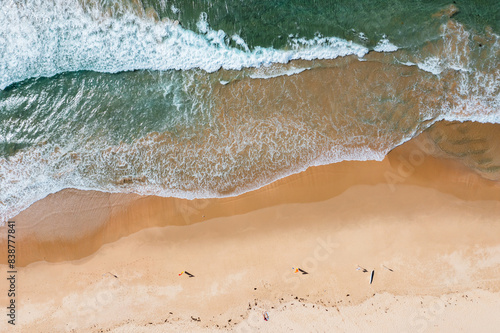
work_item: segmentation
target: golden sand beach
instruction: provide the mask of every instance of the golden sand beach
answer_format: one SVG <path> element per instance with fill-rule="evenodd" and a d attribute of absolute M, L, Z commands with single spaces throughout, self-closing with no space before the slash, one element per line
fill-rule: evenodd
<path fill-rule="evenodd" d="M 492 155 L 491 166 L 498 151 L 498 126 L 473 123 L 441 123 L 390 152 L 382 162 L 345 162 L 312 168 L 237 197 L 192 201 L 180 199 L 81 191 L 69 189 L 48 196 L 15 217 L 18 273 L 17 293 L 18 317 L 15 332 L 210 332 L 214 331 L 259 332 L 295 331 L 302 332 L 361 331 L 418 332 L 495 331 L 500 323 L 500 186 L 496 179 L 495 168 L 477 169 L 478 153 L 468 154 L 481 141 L 483 155 Z M 6 248 L 5 226 L 0 229 L 0 247 Z M 455 134 L 475 139 L 451 143 Z M 443 135 L 447 138 L 448 149 L 441 149 L 443 142 Z M 301 268 L 309 274 L 294 273 L 294 268 Z M 3 256 L 0 261 L 3 272 L 7 262 Z M 194 274 L 193 278 L 179 274 L 184 271 Z M 2 293 L 0 299 L 3 305 L 7 296 Z M 266 311 L 270 321 L 262 319 Z M 373 284 L 369 281 L 373 269 Z M 0 285 L 7 288 L 5 280 Z"/>
<path fill-rule="evenodd" d="M 500 133 L 499 106 L 500 40 L 496 1 L 411 2 L 287 1 L 131 1 L 57 0 L 32 2 L 5 2 L 0 13 L 0 170 L 0 225 L 0 242 L 0 332 L 117 332 L 500 332 Z"/>

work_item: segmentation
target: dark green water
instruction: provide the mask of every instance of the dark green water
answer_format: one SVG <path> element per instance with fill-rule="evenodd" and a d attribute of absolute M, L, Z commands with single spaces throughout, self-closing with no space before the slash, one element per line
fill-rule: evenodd
<path fill-rule="evenodd" d="M 483 31 L 486 26 L 492 27 L 494 31 L 499 32 L 500 24 L 500 3 L 496 1 L 452 1 L 434 0 L 430 1 L 370 0 L 353 1 L 349 0 L 322 1 L 312 0 L 278 0 L 262 1 L 256 0 L 244 1 L 236 0 L 214 1 L 192 1 L 172 0 L 165 6 L 162 1 L 146 0 L 142 2 L 145 8 L 154 8 L 161 18 L 165 17 L 178 19 L 184 27 L 196 31 L 196 25 L 201 13 L 206 12 L 209 24 L 215 30 L 222 29 L 228 36 L 239 34 L 251 48 L 256 46 L 280 48 L 286 47 L 289 34 L 312 39 L 318 32 L 324 36 L 334 36 L 353 41 L 373 48 L 385 34 L 398 46 L 407 47 L 421 44 L 439 35 L 438 26 L 444 21 L 438 17 L 432 19 L 432 15 L 450 4 L 455 4 L 460 10 L 454 17 L 471 29 Z M 359 39 L 358 32 L 364 33 L 368 40 Z M 173 13 L 170 4 L 179 10 L 178 14 Z"/>

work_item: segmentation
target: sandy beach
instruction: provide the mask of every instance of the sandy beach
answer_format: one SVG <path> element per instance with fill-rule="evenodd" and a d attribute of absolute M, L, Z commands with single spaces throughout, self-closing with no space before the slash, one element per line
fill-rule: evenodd
<path fill-rule="evenodd" d="M 361 332 L 365 331 L 418 332 L 494 331 L 499 326 L 500 292 L 500 189 L 494 168 L 478 169 L 473 154 L 459 160 L 459 148 L 471 151 L 461 142 L 444 150 L 437 139 L 445 134 L 449 143 L 457 129 L 463 138 L 469 133 L 489 148 L 481 153 L 496 156 L 498 125 L 444 123 L 395 149 L 381 162 L 345 162 L 313 168 L 236 197 L 192 201 L 172 198 L 144 197 L 132 194 L 111 194 L 69 189 L 50 195 L 16 216 L 17 286 L 17 319 L 15 328 L 2 319 L 0 326 L 16 332 L 209 332 L 219 330 L 242 332 L 332 332 Z M 0 246 L 6 254 L 6 229 L 0 228 Z M 3 255 L 0 262 L 5 276 L 7 258 Z M 0 303 L 7 304 L 6 292 L 1 292 Z M 294 268 L 301 268 L 309 274 L 294 273 Z M 8 290 L 6 280 L 2 278 L 1 289 Z M 194 274 L 193 278 L 179 274 L 184 271 Z M 265 312 L 269 313 L 269 322 L 262 319 Z M 369 276 L 373 269 L 374 275 L 372 285 Z"/>
<path fill-rule="evenodd" d="M 52 0 L 48 1 L 4 1 L 0 13 L 0 306 L 0 332 L 24 333 L 281 332 L 500 332 L 500 7 L 500 1 L 324 1 Z"/>

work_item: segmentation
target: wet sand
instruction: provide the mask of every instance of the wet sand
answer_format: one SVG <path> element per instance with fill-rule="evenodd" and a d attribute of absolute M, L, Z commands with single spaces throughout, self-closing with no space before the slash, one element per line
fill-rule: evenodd
<path fill-rule="evenodd" d="M 496 181 L 483 177 L 466 158 L 457 159 L 452 150 L 442 151 L 435 145 L 436 133 L 445 133 L 450 143 L 457 132 L 446 128 L 460 125 L 444 123 L 395 149 L 381 162 L 346 162 L 312 168 L 249 193 L 229 198 L 191 201 L 178 199 L 64 190 L 39 201 L 13 219 L 16 223 L 18 274 L 18 322 L 14 331 L 33 332 L 73 331 L 86 332 L 114 331 L 119 332 L 192 331 L 234 330 L 242 332 L 311 331 L 360 331 L 373 330 L 418 332 L 467 330 L 492 331 L 500 324 L 497 314 L 500 307 L 500 184 Z M 470 135 L 486 140 L 486 153 L 495 155 L 496 140 L 487 133 L 498 131 L 498 127 L 474 130 L 482 125 L 467 123 Z M 0 248 L 5 249 L 6 228 L 0 229 Z M 291 267 L 300 267 L 310 274 L 295 274 Z M 185 270 L 194 274 L 194 279 L 178 273 Z M 270 322 L 262 320 L 263 311 L 269 312 Z M 373 284 L 369 283 L 370 270 L 375 270 Z M 2 293 L 1 304 L 7 304 L 6 294 Z M 5 272 L 6 255 L 0 261 Z M 366 273 L 356 269 L 359 265 L 367 269 Z"/>

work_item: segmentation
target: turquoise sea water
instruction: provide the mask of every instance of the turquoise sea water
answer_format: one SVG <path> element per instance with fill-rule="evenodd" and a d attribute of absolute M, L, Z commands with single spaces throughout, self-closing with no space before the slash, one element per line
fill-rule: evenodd
<path fill-rule="evenodd" d="M 409 139 L 439 119 L 499 122 L 500 3 L 495 1 L 155 1 L 32 0 L 28 1 L 0 1 L 0 218 L 10 217 L 46 195 L 67 187 L 194 198 L 233 195 L 259 187 L 279 178 L 314 165 L 350 160 L 381 159 L 393 147 Z"/>

